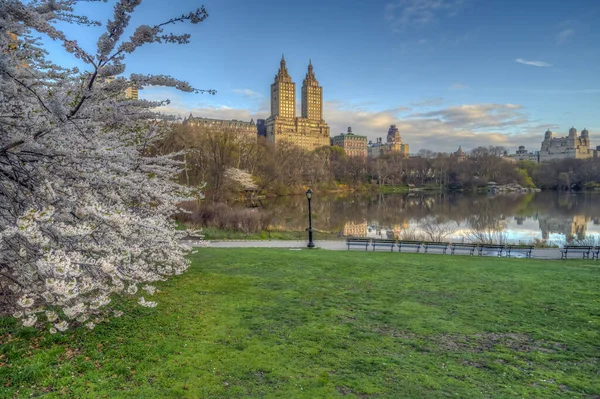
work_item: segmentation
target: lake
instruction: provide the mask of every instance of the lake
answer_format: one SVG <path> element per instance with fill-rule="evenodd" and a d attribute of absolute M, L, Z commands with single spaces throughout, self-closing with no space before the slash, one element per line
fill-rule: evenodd
<path fill-rule="evenodd" d="M 325 231 L 343 236 L 383 238 L 423 239 L 465 241 L 485 240 L 512 243 L 542 241 L 550 245 L 560 245 L 566 243 L 598 242 L 600 234 L 600 193 L 538 192 L 539 193 L 494 195 L 455 193 L 417 193 L 407 194 L 388 194 L 335 196 L 314 194 L 312 200 L 313 228 L 318 231 Z M 307 199 L 303 196 L 289 196 L 259 201 L 257 210 L 272 213 L 272 230 L 302 231 L 308 226 L 307 216 L 308 212 Z"/>

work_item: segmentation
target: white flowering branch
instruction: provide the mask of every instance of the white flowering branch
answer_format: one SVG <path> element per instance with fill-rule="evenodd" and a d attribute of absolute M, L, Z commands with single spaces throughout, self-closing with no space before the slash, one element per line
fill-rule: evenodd
<path fill-rule="evenodd" d="M 93 56 L 51 24 L 57 20 L 84 25 L 97 25 L 95 21 L 74 14 L 75 0 L 30 1 L 0 0 L 0 291 L 0 310 L 8 308 L 26 326 L 48 327 L 52 333 L 78 326 L 93 327 L 107 318 L 121 315 L 110 308 L 114 294 L 138 295 L 138 286 L 145 292 L 137 303 L 153 308 L 157 303 L 147 299 L 156 291 L 151 283 L 182 273 L 189 266 L 185 256 L 187 248 L 179 243 L 184 232 L 176 232 L 171 216 L 180 210 L 177 204 L 192 197 L 193 192 L 175 182 L 181 167 L 176 154 L 150 156 L 152 148 L 163 135 L 166 126 L 155 121 L 159 115 L 151 110 L 168 102 L 125 99 L 124 92 L 126 86 L 163 85 L 190 92 L 205 92 L 214 94 L 214 90 L 196 90 L 187 83 L 165 75 L 151 76 L 133 74 L 130 79 L 106 79 L 125 71 L 124 57 L 146 43 L 187 43 L 189 36 L 164 34 L 163 26 L 182 21 L 200 22 L 208 16 L 203 8 L 151 28 L 139 27 L 128 41 L 121 43 L 121 37 L 139 0 L 121 0 L 117 2 L 113 18 L 100 38 Z M 85 62 L 89 70 L 83 72 L 54 65 L 46 59 L 47 53 L 32 35 L 40 33 L 62 42 L 67 51 Z"/>

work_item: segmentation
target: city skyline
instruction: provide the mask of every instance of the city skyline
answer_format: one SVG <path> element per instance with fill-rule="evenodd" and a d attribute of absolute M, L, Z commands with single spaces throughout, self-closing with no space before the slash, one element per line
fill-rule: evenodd
<path fill-rule="evenodd" d="M 600 64 L 600 54 L 591 50 L 600 38 L 599 30 L 593 22 L 600 14 L 600 3 L 580 0 L 566 3 L 558 0 L 539 2 L 456 0 L 396 0 L 348 3 L 345 7 L 313 1 L 295 2 L 266 1 L 251 5 L 239 0 L 203 2 L 211 16 L 201 25 L 171 28 L 176 33 L 187 31 L 192 34 L 191 43 L 184 46 L 162 46 L 157 59 L 158 45 L 150 45 L 129 59 L 126 75 L 133 72 L 169 74 L 189 81 L 194 87 L 217 89 L 216 96 L 180 94 L 170 90 L 146 88 L 139 93 L 141 99 L 171 99 L 171 105 L 164 110 L 183 116 L 193 115 L 211 118 L 250 120 L 269 117 L 269 88 L 279 60 L 284 52 L 292 76 L 302 76 L 311 58 L 323 87 L 323 118 L 330 124 L 332 137 L 351 127 L 356 134 L 365 135 L 371 140 L 384 135 L 391 124 L 396 124 L 404 141 L 410 143 L 413 152 L 423 148 L 442 151 L 455 151 L 460 144 L 465 150 L 480 145 L 504 145 L 513 153 L 520 144 L 532 149 L 538 148 L 547 129 L 562 134 L 572 127 L 589 130 L 592 146 L 600 145 L 596 137 L 600 130 L 600 83 L 591 66 Z M 195 8 L 197 4 L 187 1 L 177 1 L 167 4 L 145 0 L 131 24 L 162 22 L 172 9 Z M 104 22 L 110 14 L 96 13 L 97 5 L 92 3 L 78 6 L 85 13 Z M 72 37 L 77 27 L 61 26 Z M 83 37 L 78 41 L 87 48 L 94 44 Z"/>

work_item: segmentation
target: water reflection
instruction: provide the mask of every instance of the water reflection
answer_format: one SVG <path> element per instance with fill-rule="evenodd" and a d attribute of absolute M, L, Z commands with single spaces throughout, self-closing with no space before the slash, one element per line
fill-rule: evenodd
<path fill-rule="evenodd" d="M 569 193 L 543 192 L 524 195 L 500 195 L 496 196 L 440 193 L 434 194 L 414 194 L 329 196 L 317 195 L 313 197 L 313 222 L 316 229 L 344 236 L 390 238 L 437 232 L 442 235 L 447 232 L 445 239 L 460 240 L 473 238 L 473 234 L 499 234 L 510 242 L 542 240 L 556 244 L 581 240 L 591 237 L 597 239 L 600 232 L 600 193 Z M 306 228 L 307 203 L 303 196 L 289 196 L 261 202 L 261 207 L 273 212 L 272 229 L 301 231 Z"/>

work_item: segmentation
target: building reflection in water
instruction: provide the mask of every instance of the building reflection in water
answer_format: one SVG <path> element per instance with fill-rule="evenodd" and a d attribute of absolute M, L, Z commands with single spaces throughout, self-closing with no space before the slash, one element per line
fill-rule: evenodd
<path fill-rule="evenodd" d="M 340 196 L 314 195 L 312 204 L 313 224 L 317 231 L 342 236 L 385 238 L 409 237 L 411 233 L 419 233 L 423 224 L 429 221 L 452 227 L 455 231 L 444 239 L 459 240 L 475 232 L 505 232 L 508 240 L 529 242 L 535 239 L 551 240 L 557 244 L 585 239 L 587 234 L 598 238 L 600 234 L 600 193 L 571 193 L 541 192 L 527 195 L 500 195 L 492 196 L 472 194 L 454 193 L 368 194 Z M 304 195 L 280 197 L 261 201 L 260 212 L 267 218 L 270 230 L 293 231 L 303 231 L 307 226 L 307 202 Z M 202 215 L 195 202 L 188 207 L 191 212 L 191 220 L 202 220 Z"/>
<path fill-rule="evenodd" d="M 542 233 L 542 238 L 547 241 L 552 233 L 564 234 L 566 242 L 572 242 L 576 239 L 579 240 L 583 240 L 586 238 L 587 230 L 587 222 L 592 220 L 591 219 L 582 215 L 566 216 L 560 216 L 540 215 L 539 219 L 539 227 Z"/>
<path fill-rule="evenodd" d="M 352 222 L 346 222 L 344 226 L 343 233 L 344 236 L 357 237 L 367 237 L 367 231 L 368 229 L 366 220 L 360 223 Z"/>

